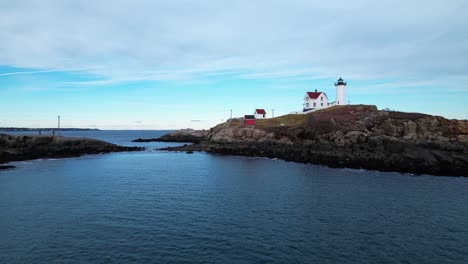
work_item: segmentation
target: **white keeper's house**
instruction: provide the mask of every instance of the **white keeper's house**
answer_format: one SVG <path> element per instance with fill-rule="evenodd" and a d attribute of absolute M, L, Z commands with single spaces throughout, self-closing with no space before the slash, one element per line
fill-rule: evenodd
<path fill-rule="evenodd" d="M 336 100 L 330 103 L 328 97 L 325 92 L 321 92 L 316 90 L 313 92 L 306 92 L 304 97 L 303 108 L 303 112 L 306 112 L 325 108 L 337 105 L 346 105 L 345 89 L 347 84 L 343 80 L 341 77 L 335 84 L 336 90 Z"/>
<path fill-rule="evenodd" d="M 304 97 L 304 111 L 312 110 L 315 109 L 319 109 L 328 107 L 328 96 L 323 92 L 317 92 L 317 90 L 314 91 L 316 92 L 306 92 L 305 96 Z"/>

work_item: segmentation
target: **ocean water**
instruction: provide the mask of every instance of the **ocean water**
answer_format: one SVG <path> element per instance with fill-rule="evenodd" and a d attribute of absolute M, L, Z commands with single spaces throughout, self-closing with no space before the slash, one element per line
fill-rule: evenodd
<path fill-rule="evenodd" d="M 17 170 L 0 171 L 0 263 L 435 263 L 468 263 L 468 179 L 455 177 L 416 176 L 405 174 L 331 168 L 259 158 L 225 156 L 202 153 L 191 154 L 159 151 L 154 150 L 169 143 L 131 143 L 130 140 L 140 137 L 157 137 L 165 132 L 159 131 L 84 131 L 64 133 L 70 136 L 87 136 L 125 145 L 147 146 L 149 151 L 85 156 L 77 158 L 38 160 L 16 163 Z"/>

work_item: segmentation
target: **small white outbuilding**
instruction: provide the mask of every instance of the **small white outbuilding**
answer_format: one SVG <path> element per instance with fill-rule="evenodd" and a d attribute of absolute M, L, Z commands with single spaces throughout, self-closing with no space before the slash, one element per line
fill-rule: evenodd
<path fill-rule="evenodd" d="M 267 114 L 265 110 L 263 109 L 256 109 L 254 113 L 255 118 L 257 119 L 261 119 L 266 118 L 266 114 Z"/>

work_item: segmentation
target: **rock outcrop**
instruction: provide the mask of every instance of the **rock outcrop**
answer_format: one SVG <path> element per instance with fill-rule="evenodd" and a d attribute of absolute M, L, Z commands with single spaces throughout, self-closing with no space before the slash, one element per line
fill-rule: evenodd
<path fill-rule="evenodd" d="M 93 139 L 85 138 L 78 138 L 51 136 L 47 135 L 15 136 L 4 134 L 0 134 L 0 164 L 13 161 L 18 161 L 42 158 L 57 158 L 79 156 L 87 154 L 93 154 L 128 151 L 135 151 L 142 150 L 141 148 L 133 147 L 125 147 Z"/>
<path fill-rule="evenodd" d="M 133 142 L 171 142 L 194 143 L 199 143 L 203 141 L 209 132 L 208 130 L 183 129 L 170 133 L 169 133 L 158 138 L 151 138 L 147 139 L 139 138 L 132 141 Z"/>
<path fill-rule="evenodd" d="M 412 173 L 454 176 L 468 176 L 468 120 L 449 120 L 442 117 L 415 113 L 379 111 L 375 106 L 361 105 L 349 105 L 329 108 L 304 115 L 289 115 L 271 119 L 257 120 L 256 127 L 250 127 L 234 122 L 223 123 L 211 129 L 201 144 L 179 148 L 183 150 L 202 150 L 211 152 L 238 155 L 271 157 L 291 161 L 320 164 L 336 167 L 362 168 L 374 170 L 406 172 Z"/>
<path fill-rule="evenodd" d="M 0 165 L 0 170 L 9 170 L 17 168 L 15 167 L 17 166 L 9 165 Z"/>

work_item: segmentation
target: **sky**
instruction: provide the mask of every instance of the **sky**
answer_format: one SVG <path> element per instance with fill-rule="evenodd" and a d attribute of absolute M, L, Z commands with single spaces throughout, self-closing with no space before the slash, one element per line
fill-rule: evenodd
<path fill-rule="evenodd" d="M 332 102 L 335 97 L 334 83 L 340 76 L 347 82 L 346 95 L 351 104 L 369 104 L 401 111 L 426 113 L 459 119 L 468 119 L 468 0 L 353 1 L 295 1 L 254 0 L 224 1 L 158 1 L 148 0 L 110 1 L 16 0 L 0 2 L 0 127 L 55 127 L 60 114 L 62 127 L 113 129 L 148 129 L 209 128 L 229 118 L 231 111 L 234 117 L 250 114 L 257 108 L 264 108 L 270 117 L 274 108 L 275 116 L 301 110 L 305 91 L 325 91 Z"/>

